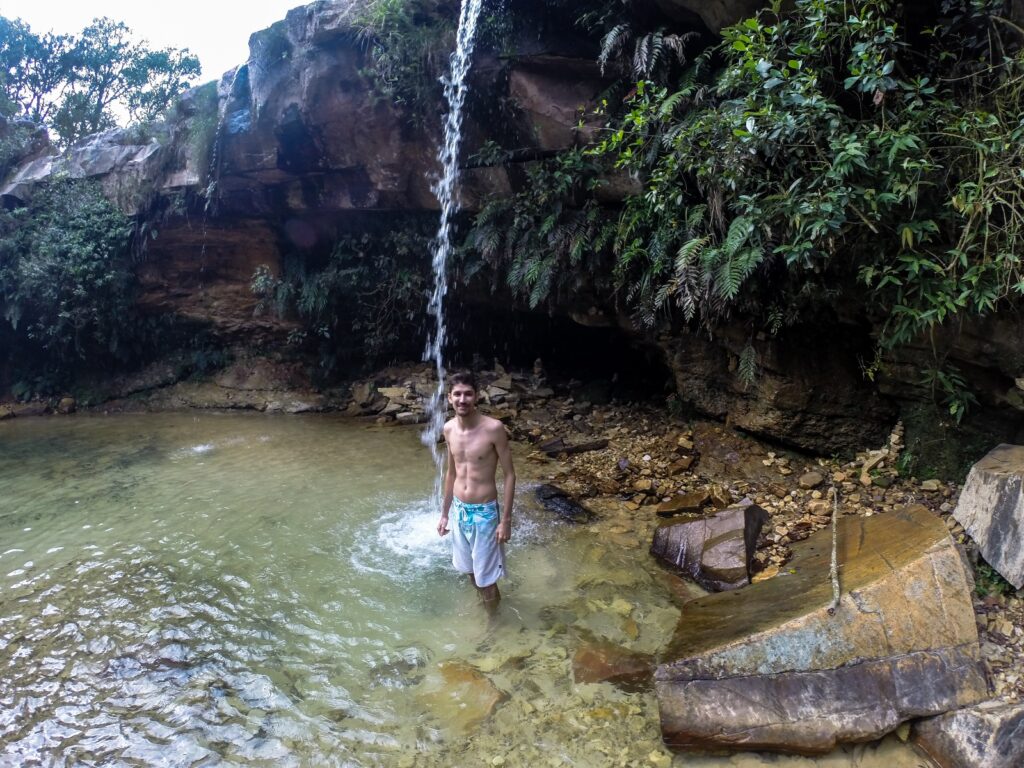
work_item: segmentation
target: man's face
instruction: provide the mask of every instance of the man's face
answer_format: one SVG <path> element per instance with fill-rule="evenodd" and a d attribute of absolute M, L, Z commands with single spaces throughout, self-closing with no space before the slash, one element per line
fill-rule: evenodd
<path fill-rule="evenodd" d="M 467 416 L 472 414 L 475 410 L 477 399 L 477 393 L 472 387 L 466 384 L 455 384 L 451 389 L 448 396 L 448 399 L 457 416 Z"/>

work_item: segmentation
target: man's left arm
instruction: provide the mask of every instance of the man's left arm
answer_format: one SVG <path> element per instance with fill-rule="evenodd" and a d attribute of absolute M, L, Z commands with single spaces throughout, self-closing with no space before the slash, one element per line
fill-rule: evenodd
<path fill-rule="evenodd" d="M 515 489 L 516 478 L 508 436 L 504 424 L 499 424 L 495 431 L 494 444 L 503 473 L 504 485 L 503 503 L 500 514 L 500 520 L 496 536 L 499 542 L 507 542 L 511 535 L 511 520 Z"/>

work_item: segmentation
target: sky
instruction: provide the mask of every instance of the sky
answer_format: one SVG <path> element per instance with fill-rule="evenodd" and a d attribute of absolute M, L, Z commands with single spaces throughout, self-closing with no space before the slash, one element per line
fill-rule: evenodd
<path fill-rule="evenodd" d="M 203 68 L 201 82 L 217 79 L 226 71 L 247 60 L 249 35 L 283 18 L 289 9 L 306 4 L 301 0 L 173 0 L 169 2 L 153 2 L 149 0 L 0 0 L 0 15 L 10 18 L 20 18 L 36 32 L 78 33 L 95 18 L 104 16 L 126 23 L 132 30 L 136 38 L 147 40 L 152 48 L 186 48 L 199 57 Z"/>

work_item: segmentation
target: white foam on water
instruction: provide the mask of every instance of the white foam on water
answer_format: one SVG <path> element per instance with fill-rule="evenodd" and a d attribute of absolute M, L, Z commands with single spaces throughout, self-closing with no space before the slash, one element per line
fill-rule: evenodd
<path fill-rule="evenodd" d="M 375 523 L 369 526 L 376 531 L 373 535 L 356 537 L 350 559 L 353 567 L 363 572 L 385 575 L 400 581 L 412 578 L 420 578 L 426 571 L 451 569 L 451 533 L 442 538 L 437 531 L 439 517 L 432 503 L 432 497 L 426 497 L 395 508 L 385 498 L 381 504 L 383 511 Z M 527 515 L 513 514 L 513 538 L 506 546 L 506 552 L 512 555 L 518 548 L 542 542 L 554 529 L 550 523 L 538 521 Z M 449 530 L 454 526 L 454 520 L 449 521 Z"/>

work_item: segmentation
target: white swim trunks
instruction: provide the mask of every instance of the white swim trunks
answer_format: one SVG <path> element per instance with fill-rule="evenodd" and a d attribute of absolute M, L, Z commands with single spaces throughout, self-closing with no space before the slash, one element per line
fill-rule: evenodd
<path fill-rule="evenodd" d="M 504 547 L 496 538 L 500 517 L 497 500 L 478 504 L 467 504 L 457 498 L 453 498 L 454 523 L 453 528 L 453 566 L 462 573 L 472 573 L 477 587 L 486 587 L 495 583 L 504 573 L 505 560 Z"/>

